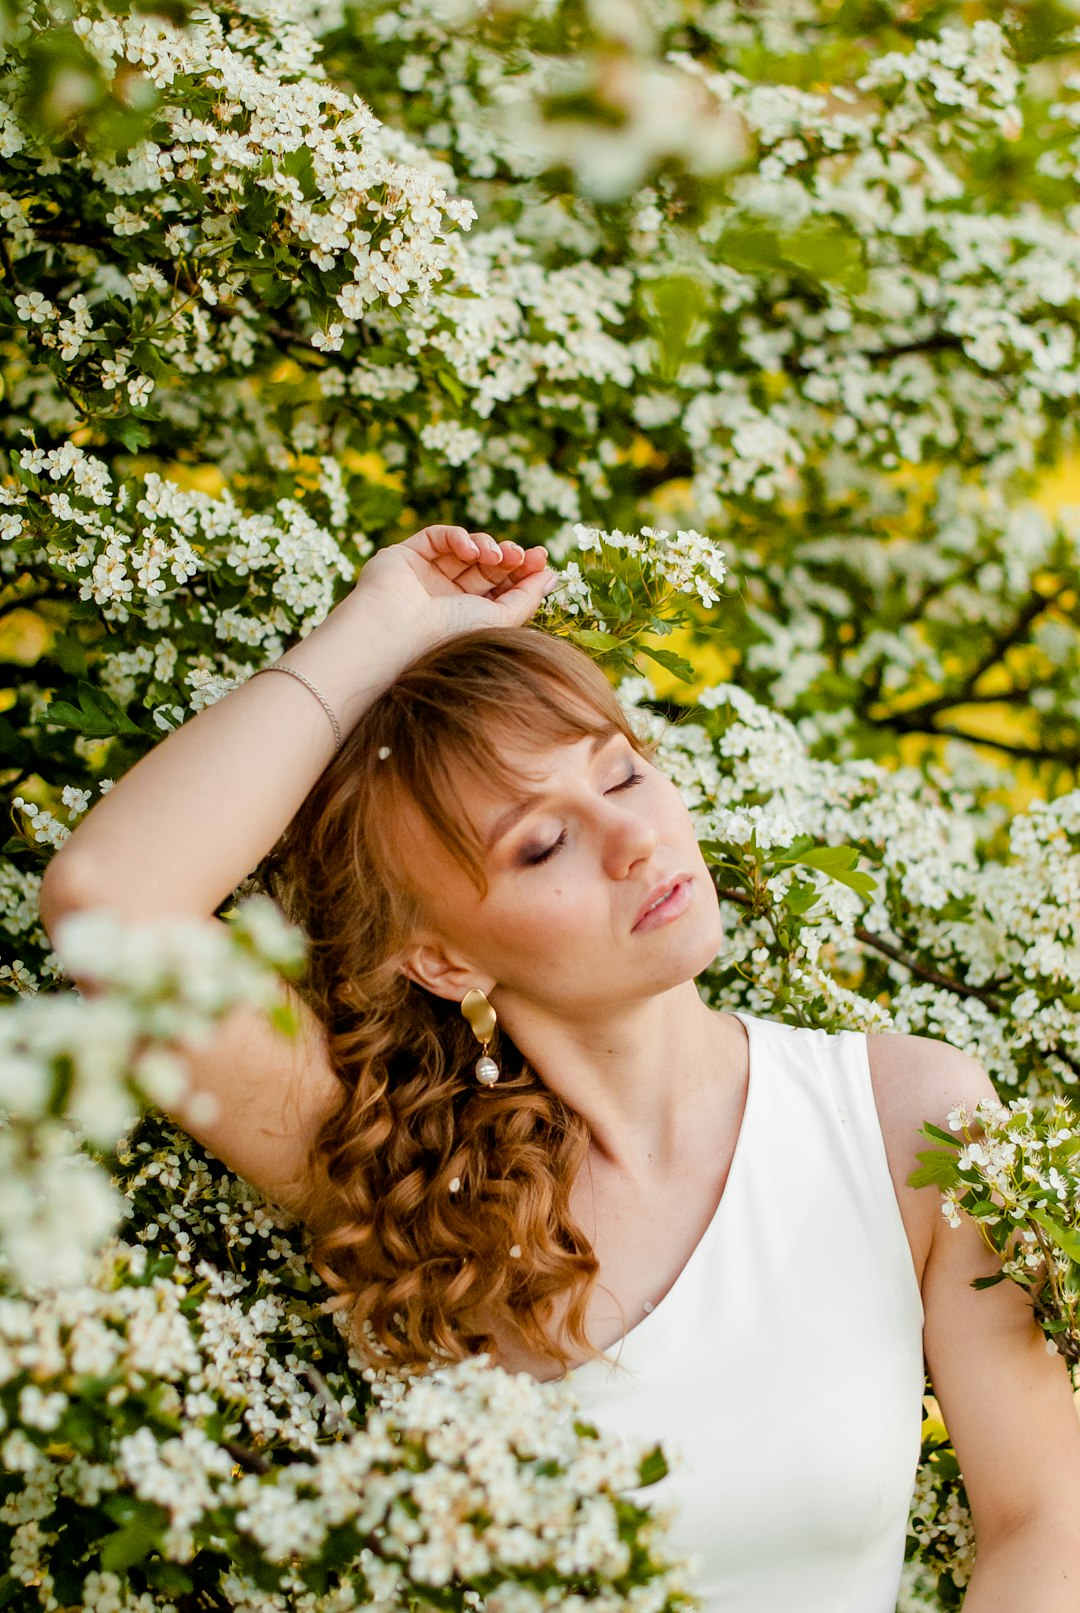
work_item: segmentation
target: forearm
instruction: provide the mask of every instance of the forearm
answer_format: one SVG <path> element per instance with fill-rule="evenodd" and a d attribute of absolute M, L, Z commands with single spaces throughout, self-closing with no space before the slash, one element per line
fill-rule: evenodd
<path fill-rule="evenodd" d="M 1024 1608 L 1042 1613 L 1075 1613 L 1080 1606 L 1080 1520 L 1055 1517 L 1033 1522 L 987 1544 L 977 1543 L 975 1568 L 962 1607 L 964 1613 L 1015 1613 Z"/>
<path fill-rule="evenodd" d="M 73 906 L 102 904 L 117 907 L 133 919 L 185 913 L 209 916 L 276 842 L 334 753 L 334 736 L 328 717 L 311 691 L 293 676 L 274 673 L 249 680 L 175 730 L 122 777 L 81 822 L 50 864 L 42 891 L 42 914 L 47 927 Z M 322 692 L 336 714 L 343 739 L 373 701 L 424 646 L 408 646 L 358 595 L 350 595 L 308 636 L 280 659 L 304 673 Z"/>

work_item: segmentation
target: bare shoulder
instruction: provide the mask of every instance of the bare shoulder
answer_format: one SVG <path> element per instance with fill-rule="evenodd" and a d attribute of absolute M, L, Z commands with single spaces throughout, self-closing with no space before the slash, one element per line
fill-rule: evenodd
<path fill-rule="evenodd" d="M 934 1037 L 893 1032 L 867 1034 L 867 1045 L 873 1091 L 892 1179 L 911 1248 L 915 1268 L 921 1282 L 935 1232 L 941 1219 L 940 1195 L 934 1187 L 915 1189 L 906 1180 L 918 1166 L 918 1153 L 934 1145 L 919 1133 L 927 1120 L 946 1129 L 948 1113 L 961 1099 L 971 1110 L 981 1098 L 997 1096 L 991 1080 L 978 1061 L 946 1041 Z"/>

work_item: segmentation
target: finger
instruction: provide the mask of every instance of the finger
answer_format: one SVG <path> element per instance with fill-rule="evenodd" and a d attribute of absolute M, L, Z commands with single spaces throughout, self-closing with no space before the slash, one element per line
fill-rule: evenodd
<path fill-rule="evenodd" d="M 550 578 L 558 574 L 544 570 L 533 571 L 500 594 L 495 601 L 508 625 L 522 625 L 533 615 L 547 592 Z"/>
<path fill-rule="evenodd" d="M 529 575 L 543 570 L 547 564 L 547 556 L 546 549 L 541 544 L 525 550 L 521 563 L 510 572 L 511 581 L 517 582 Z"/>
<path fill-rule="evenodd" d="M 463 564 L 473 564 L 481 555 L 481 546 L 464 526 L 434 524 L 424 528 L 404 540 L 406 545 L 429 561 L 436 562 L 452 557 Z"/>
<path fill-rule="evenodd" d="M 511 547 L 518 559 L 523 553 L 517 545 L 510 546 L 501 544 L 488 533 L 479 532 L 472 535 L 479 547 L 478 569 L 491 585 L 496 585 L 505 579 L 507 572 L 507 562 L 504 556 L 504 548 Z"/>
<path fill-rule="evenodd" d="M 521 546 L 509 540 L 498 542 L 486 534 L 473 534 L 482 549 L 477 569 L 491 587 L 500 586 L 506 579 L 524 561 L 525 552 Z"/>
<path fill-rule="evenodd" d="M 498 554 L 498 547 L 490 535 L 483 533 L 471 533 L 463 527 L 449 526 L 431 526 L 414 535 L 407 543 L 432 564 L 450 581 L 457 582 L 486 555 L 493 556 Z M 469 592 L 483 591 L 470 583 Z"/>
<path fill-rule="evenodd" d="M 500 556 L 499 564 L 490 565 L 480 564 L 473 567 L 463 569 L 454 579 L 457 585 L 470 593 L 487 594 L 492 598 L 498 598 L 510 586 L 535 569 L 537 563 L 535 559 L 526 564 L 526 551 L 509 540 L 497 546 Z"/>

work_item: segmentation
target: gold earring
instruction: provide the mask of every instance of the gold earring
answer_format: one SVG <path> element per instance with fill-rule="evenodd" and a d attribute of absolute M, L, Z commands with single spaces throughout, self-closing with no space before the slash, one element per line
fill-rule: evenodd
<path fill-rule="evenodd" d="M 497 1022 L 495 1011 L 483 992 L 476 988 L 467 992 L 460 1005 L 461 1012 L 468 1022 L 476 1039 L 482 1044 L 482 1054 L 475 1064 L 476 1079 L 482 1086 L 489 1087 L 497 1083 L 501 1073 L 495 1060 L 489 1055 L 488 1050 Z"/>

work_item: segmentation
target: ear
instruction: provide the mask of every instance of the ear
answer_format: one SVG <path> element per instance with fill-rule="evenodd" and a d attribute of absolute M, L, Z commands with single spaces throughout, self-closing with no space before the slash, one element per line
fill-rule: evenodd
<path fill-rule="evenodd" d="M 450 954 L 436 938 L 413 942 L 400 956 L 399 967 L 401 973 L 433 994 L 448 1000 L 460 1002 L 468 990 L 477 988 L 489 994 L 497 983 L 493 977 L 479 974 L 466 958 L 455 952 Z"/>

